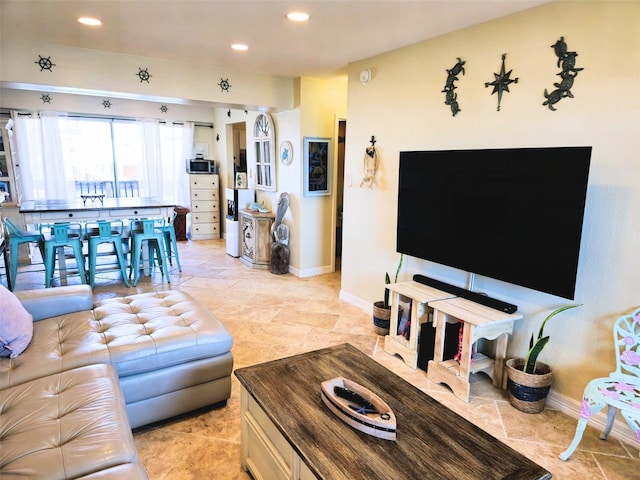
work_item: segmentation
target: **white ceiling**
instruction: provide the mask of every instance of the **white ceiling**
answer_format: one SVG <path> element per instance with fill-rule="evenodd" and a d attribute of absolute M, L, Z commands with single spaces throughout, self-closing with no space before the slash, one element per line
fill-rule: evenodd
<path fill-rule="evenodd" d="M 158 58 L 244 71 L 292 77 L 328 77 L 345 73 L 347 64 L 472 25 L 536 6 L 549 0 L 351 0 L 280 1 L 272 0 L 96 0 L 87 1 L 65 0 L 0 0 L 1 42 L 20 39 Z M 284 17 L 290 10 L 304 10 L 312 16 L 306 24 L 294 24 Z M 93 16 L 102 20 L 104 26 L 91 28 L 76 23 L 79 16 Z M 246 43 L 250 48 L 245 52 L 232 52 L 230 45 L 237 42 Z"/>

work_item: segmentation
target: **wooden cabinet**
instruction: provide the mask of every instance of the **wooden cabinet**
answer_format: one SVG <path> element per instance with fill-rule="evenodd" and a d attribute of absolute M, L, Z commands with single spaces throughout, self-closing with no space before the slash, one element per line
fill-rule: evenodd
<path fill-rule="evenodd" d="M 245 470 L 249 470 L 254 478 L 261 480 L 312 480 L 317 478 L 311 471 L 253 398 L 242 387 L 241 392 L 241 405 L 242 465 Z"/>
<path fill-rule="evenodd" d="M 270 261 L 271 235 L 271 227 L 276 217 L 271 213 L 261 213 L 243 209 L 240 213 L 241 243 L 241 253 L 240 260 L 245 264 L 253 268 L 268 268 Z"/>
<path fill-rule="evenodd" d="M 218 174 L 202 175 L 190 175 L 191 222 L 191 240 L 204 240 L 220 238 L 220 199 L 219 178 Z"/>

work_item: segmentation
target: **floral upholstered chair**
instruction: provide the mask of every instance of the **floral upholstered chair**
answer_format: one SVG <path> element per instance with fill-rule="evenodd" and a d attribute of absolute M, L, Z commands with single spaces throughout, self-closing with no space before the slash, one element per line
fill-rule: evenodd
<path fill-rule="evenodd" d="M 605 378 L 596 378 L 588 383 L 583 394 L 580 418 L 578 422 L 574 438 L 567 450 L 561 453 L 559 458 L 565 461 L 570 457 L 580 442 L 588 420 L 595 413 L 600 411 L 608 405 L 607 421 L 605 429 L 600 438 L 606 441 L 618 409 L 640 443 L 640 308 L 633 313 L 622 317 L 615 322 L 613 331 L 616 356 L 616 370 Z"/>

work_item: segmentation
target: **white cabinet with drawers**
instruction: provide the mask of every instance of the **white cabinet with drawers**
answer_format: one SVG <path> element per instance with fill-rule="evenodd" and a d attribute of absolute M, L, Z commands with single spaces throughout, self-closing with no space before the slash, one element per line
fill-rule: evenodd
<path fill-rule="evenodd" d="M 220 238 L 220 201 L 219 176 L 216 174 L 195 174 L 190 176 L 191 223 L 191 240 L 204 240 Z"/>

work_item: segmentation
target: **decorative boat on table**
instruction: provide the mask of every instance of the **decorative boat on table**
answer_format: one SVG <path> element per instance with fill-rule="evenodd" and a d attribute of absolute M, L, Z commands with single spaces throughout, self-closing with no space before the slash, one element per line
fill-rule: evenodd
<path fill-rule="evenodd" d="M 343 421 L 358 430 L 370 435 L 384 439 L 391 440 L 396 440 L 396 417 L 390 407 L 377 395 L 366 388 L 341 376 L 321 383 L 321 399 L 330 410 Z"/>

